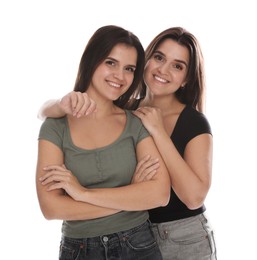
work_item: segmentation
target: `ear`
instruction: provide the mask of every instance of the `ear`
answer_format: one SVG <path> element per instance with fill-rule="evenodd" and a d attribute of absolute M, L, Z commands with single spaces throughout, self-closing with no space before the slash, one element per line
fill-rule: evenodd
<path fill-rule="evenodd" d="M 186 82 L 185 82 L 181 84 L 181 87 L 182 89 L 185 88 Z"/>

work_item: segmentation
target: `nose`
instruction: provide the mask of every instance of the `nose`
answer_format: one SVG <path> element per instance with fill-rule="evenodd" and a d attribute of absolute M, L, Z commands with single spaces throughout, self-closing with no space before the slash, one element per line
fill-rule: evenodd
<path fill-rule="evenodd" d="M 168 70 L 169 64 L 165 62 L 165 63 L 160 64 L 160 67 L 159 65 L 158 69 L 162 74 L 165 74 Z"/>
<path fill-rule="evenodd" d="M 124 78 L 124 70 L 122 69 L 119 69 L 115 70 L 114 74 L 114 78 L 118 79 L 119 80 L 123 80 Z"/>

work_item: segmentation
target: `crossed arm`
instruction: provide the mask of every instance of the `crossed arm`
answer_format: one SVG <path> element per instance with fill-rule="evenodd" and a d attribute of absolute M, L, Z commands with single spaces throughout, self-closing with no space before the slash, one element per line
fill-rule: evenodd
<path fill-rule="evenodd" d="M 167 170 L 151 137 L 147 137 L 140 142 L 137 146 L 137 156 L 143 167 L 142 169 L 139 164 L 136 170 L 134 177 L 142 180 L 146 177 L 144 181 L 133 183 L 129 185 L 117 188 L 88 189 L 80 185 L 70 171 L 62 167 L 64 160 L 63 154 L 61 150 L 51 142 L 44 140 L 39 140 L 37 169 L 36 174 L 36 185 L 39 202 L 43 215 L 48 219 L 77 220 L 84 220 L 107 216 L 123 210 L 132 211 L 146 210 L 148 209 L 166 205 L 169 201 L 170 189 L 170 181 Z M 145 171 L 147 162 L 152 168 L 148 168 L 152 175 L 150 178 Z M 151 162 L 148 155 L 152 158 L 159 158 L 158 163 L 154 160 Z"/>

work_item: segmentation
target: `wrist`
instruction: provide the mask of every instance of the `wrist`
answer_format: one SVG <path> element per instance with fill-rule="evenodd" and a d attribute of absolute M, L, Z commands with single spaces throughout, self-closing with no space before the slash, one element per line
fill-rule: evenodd
<path fill-rule="evenodd" d="M 75 200 L 81 202 L 90 203 L 90 199 L 89 197 L 90 193 L 88 189 L 84 187 L 83 187 L 77 195 L 75 199 L 74 197 Z"/>
<path fill-rule="evenodd" d="M 160 139 L 165 138 L 167 137 L 170 138 L 165 130 L 166 129 L 154 129 L 156 130 L 152 132 L 151 135 L 152 136 L 154 140 L 160 140 L 158 139 L 162 138 Z"/>
<path fill-rule="evenodd" d="M 65 116 L 67 113 L 65 109 L 65 106 L 64 106 L 62 98 L 61 99 L 57 99 L 55 103 L 56 111 L 58 111 L 58 114 L 61 116 Z"/>

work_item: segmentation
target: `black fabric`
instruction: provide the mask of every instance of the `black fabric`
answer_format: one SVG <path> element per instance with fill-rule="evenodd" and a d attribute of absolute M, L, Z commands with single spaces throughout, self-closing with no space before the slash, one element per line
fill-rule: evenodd
<path fill-rule="evenodd" d="M 184 151 L 187 144 L 190 140 L 197 136 L 201 134 L 206 133 L 212 134 L 210 125 L 207 119 L 203 114 L 188 106 L 186 106 L 180 115 L 177 121 L 173 132 L 171 136 L 171 139 L 182 157 L 184 156 Z M 197 215 L 204 212 L 206 209 L 204 205 L 198 209 L 192 210 L 188 209 L 184 203 L 179 199 L 171 187 L 171 199 L 169 203 L 166 207 L 162 207 L 150 210 L 149 209 L 150 218 L 151 222 L 156 223 L 166 222 L 185 218 Z"/>

